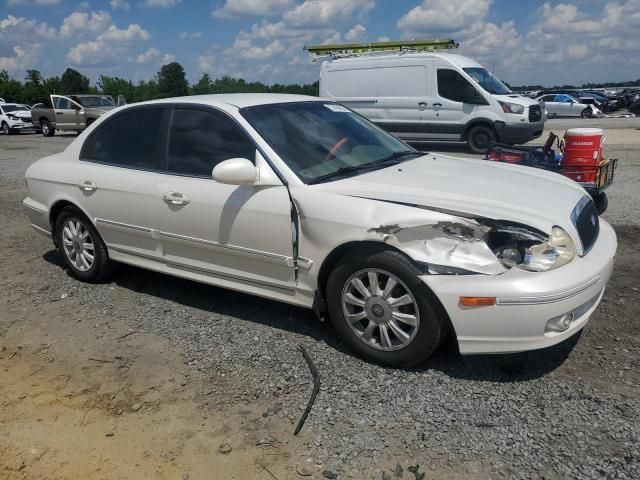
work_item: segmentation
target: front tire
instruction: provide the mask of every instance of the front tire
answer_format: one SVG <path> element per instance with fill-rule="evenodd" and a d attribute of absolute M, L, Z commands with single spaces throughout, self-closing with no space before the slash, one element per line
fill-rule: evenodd
<path fill-rule="evenodd" d="M 10 135 L 11 133 L 11 129 L 10 129 L 8 124 L 4 122 L 3 122 L 1 126 L 1 130 L 3 135 Z"/>
<path fill-rule="evenodd" d="M 438 313 L 437 301 L 418 276 L 420 272 L 401 253 L 384 250 L 366 250 L 346 257 L 330 274 L 327 285 L 327 303 L 332 324 L 340 336 L 354 351 L 367 360 L 390 367 L 407 367 L 419 364 L 428 358 L 441 343 L 447 330 L 445 321 Z"/>
<path fill-rule="evenodd" d="M 592 113 L 590 108 L 585 108 L 581 113 L 581 117 L 584 118 L 590 118 L 592 117 Z"/>
<path fill-rule="evenodd" d="M 65 207 L 58 216 L 55 223 L 55 242 L 67 265 L 75 277 L 83 281 L 92 283 L 100 281 L 113 271 L 113 262 L 109 260 L 107 249 L 99 234 L 87 217 L 78 209 L 74 207 Z"/>
<path fill-rule="evenodd" d="M 594 203 L 599 216 L 600 215 L 601 215 L 606 212 L 606 211 L 608 207 L 608 198 L 605 192 L 603 192 L 593 196 Z"/>
<path fill-rule="evenodd" d="M 478 126 L 472 127 L 467 134 L 467 145 L 470 151 L 477 154 L 485 154 L 493 143 L 495 142 L 495 133 L 493 129 L 487 126 L 479 125 Z"/>
<path fill-rule="evenodd" d="M 42 120 L 41 123 L 41 131 L 44 137 L 51 137 L 55 134 L 55 130 L 52 125 L 48 120 Z"/>

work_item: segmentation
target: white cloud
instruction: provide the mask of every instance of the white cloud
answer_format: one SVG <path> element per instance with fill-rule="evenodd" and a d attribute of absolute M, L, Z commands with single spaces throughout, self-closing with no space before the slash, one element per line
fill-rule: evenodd
<path fill-rule="evenodd" d="M 60 4 L 61 0 L 7 0 L 7 5 L 10 6 L 48 6 Z"/>
<path fill-rule="evenodd" d="M 75 37 L 84 34 L 98 34 L 106 29 L 110 25 L 112 20 L 110 14 L 105 11 L 92 12 L 90 13 L 77 11 L 72 13 L 64 19 L 59 31 L 61 37 Z"/>
<path fill-rule="evenodd" d="M 486 17 L 493 0 L 425 0 L 420 4 L 412 9 L 398 20 L 397 26 L 406 33 L 427 34 L 436 31 L 458 30 Z"/>
<path fill-rule="evenodd" d="M 151 47 L 153 48 L 149 48 L 146 52 L 139 54 L 136 58 L 136 63 L 146 63 L 158 57 L 161 53 L 157 48 Z"/>
<path fill-rule="evenodd" d="M 113 25 L 108 28 L 94 40 L 79 43 L 70 49 L 66 56 L 66 60 L 73 65 L 82 66 L 93 66 L 121 62 L 125 55 L 129 53 L 130 47 L 138 41 L 147 41 L 151 35 L 138 24 L 131 24 L 125 29 L 119 29 Z"/>
<path fill-rule="evenodd" d="M 173 54 L 167 54 L 164 54 L 160 60 L 160 64 L 162 64 L 162 65 L 170 63 L 175 62 L 176 58 L 177 57 Z"/>
<path fill-rule="evenodd" d="M 24 72 L 24 70 L 32 68 L 35 63 L 39 58 L 42 49 L 42 45 L 38 43 L 32 44 L 27 47 L 21 46 L 14 46 L 12 49 L 14 56 L 0 56 L 0 70 L 6 70 L 9 72 Z"/>
<path fill-rule="evenodd" d="M 212 16 L 219 18 L 235 18 L 243 16 L 274 16 L 278 15 L 293 4 L 295 0 L 226 0 L 225 4 L 220 8 L 212 11 Z"/>
<path fill-rule="evenodd" d="M 140 40 L 145 41 L 150 38 L 150 34 L 138 24 L 131 24 L 125 29 L 119 29 L 112 24 L 98 39 L 108 42 L 131 42 L 135 40 Z"/>
<path fill-rule="evenodd" d="M 202 37 L 202 32 L 196 32 L 182 31 L 178 36 L 178 38 L 182 40 L 189 39 L 197 39 Z"/>
<path fill-rule="evenodd" d="M 325 27 L 339 19 L 349 18 L 357 14 L 357 16 L 364 16 L 374 7 L 375 3 L 373 0 L 350 0 L 346 2 L 343 0 L 305 0 L 303 3 L 288 11 L 283 15 L 283 19 L 287 24 L 298 27 L 314 28 Z"/>
<path fill-rule="evenodd" d="M 182 0 L 144 0 L 144 2 L 145 6 L 153 8 L 167 8 L 172 7 L 180 3 L 181 3 Z"/>
<path fill-rule="evenodd" d="M 212 70 L 216 60 L 216 54 L 206 54 L 198 56 L 197 61 L 197 67 L 200 72 L 209 72 Z"/>
<path fill-rule="evenodd" d="M 345 39 L 349 41 L 355 41 L 363 38 L 367 30 L 366 27 L 360 24 L 357 24 L 348 31 L 345 35 Z"/>
<path fill-rule="evenodd" d="M 110 4 L 113 10 L 117 9 L 128 10 L 131 8 L 131 7 L 129 3 L 125 0 L 110 0 Z"/>

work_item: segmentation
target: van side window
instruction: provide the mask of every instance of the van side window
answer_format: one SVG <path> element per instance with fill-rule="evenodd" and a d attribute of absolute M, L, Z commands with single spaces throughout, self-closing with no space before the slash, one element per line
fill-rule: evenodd
<path fill-rule="evenodd" d="M 149 170 L 157 170 L 161 168 L 160 142 L 162 133 L 161 129 L 164 107 L 145 107 L 127 111 L 105 120 L 89 137 L 85 142 L 81 154 L 81 159 L 107 163 L 124 167 Z"/>
<path fill-rule="evenodd" d="M 355 98 L 369 97 L 374 98 L 378 96 L 377 88 L 378 84 L 377 78 L 378 74 L 377 69 L 355 69 L 351 70 L 336 70 L 327 72 L 328 92 L 332 97 Z"/>
<path fill-rule="evenodd" d="M 456 71 L 448 69 L 438 69 L 437 74 L 438 92 L 440 97 L 454 101 L 464 103 L 464 92 L 470 88 L 476 89 L 475 87 Z"/>
<path fill-rule="evenodd" d="M 427 95 L 427 78 L 425 66 L 416 65 L 414 66 L 397 66 L 385 68 L 380 68 L 379 72 L 378 89 L 378 97 L 423 97 Z"/>
<path fill-rule="evenodd" d="M 256 148 L 245 132 L 224 113 L 212 110 L 177 107 L 173 113 L 170 129 L 168 151 L 168 172 L 188 175 L 210 177 L 213 169 L 220 162 L 233 158 L 246 158 L 254 162 Z"/>

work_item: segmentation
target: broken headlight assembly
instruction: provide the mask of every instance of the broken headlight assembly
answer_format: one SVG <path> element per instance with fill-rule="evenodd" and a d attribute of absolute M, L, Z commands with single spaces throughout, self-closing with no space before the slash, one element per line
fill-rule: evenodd
<path fill-rule="evenodd" d="M 547 238 L 540 232 L 517 226 L 494 226 L 487 236 L 487 244 L 503 265 L 507 268 L 517 268 L 527 271 L 538 272 L 549 271 L 567 264 L 573 260 L 576 254 L 575 246 L 570 236 L 565 230 L 558 226 L 553 227 L 550 234 Z"/>

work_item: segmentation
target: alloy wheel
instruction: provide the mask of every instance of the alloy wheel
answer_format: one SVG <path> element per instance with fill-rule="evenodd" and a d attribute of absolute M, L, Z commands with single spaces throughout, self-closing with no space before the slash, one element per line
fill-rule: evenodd
<path fill-rule="evenodd" d="M 377 269 L 364 269 L 353 274 L 346 282 L 341 297 L 344 316 L 351 329 L 363 343 L 375 349 L 385 351 L 392 351 L 402 349 L 411 343 L 418 331 L 420 319 L 418 305 L 413 295 L 407 286 L 396 276 L 388 272 Z"/>
<path fill-rule="evenodd" d="M 95 257 L 95 247 L 89 231 L 85 225 L 81 221 L 76 218 L 70 218 L 65 221 L 62 231 L 62 239 L 64 251 L 68 259 L 73 266 L 80 271 L 85 272 L 91 269 L 93 265 Z"/>

